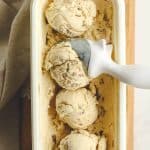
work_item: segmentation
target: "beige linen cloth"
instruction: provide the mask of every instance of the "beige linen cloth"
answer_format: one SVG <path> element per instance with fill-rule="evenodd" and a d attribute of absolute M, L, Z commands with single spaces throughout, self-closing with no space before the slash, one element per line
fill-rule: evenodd
<path fill-rule="evenodd" d="M 30 0 L 0 0 L 0 109 L 6 105 L 8 101 L 12 99 L 29 75 L 30 65 Z"/>

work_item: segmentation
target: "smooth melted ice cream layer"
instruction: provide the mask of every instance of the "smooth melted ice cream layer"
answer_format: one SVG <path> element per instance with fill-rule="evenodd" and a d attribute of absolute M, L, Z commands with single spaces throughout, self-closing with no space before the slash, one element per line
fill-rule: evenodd
<path fill-rule="evenodd" d="M 95 122 L 91 125 L 88 126 L 87 131 L 92 134 L 103 135 L 107 136 L 107 149 L 110 150 L 116 150 L 117 148 L 116 141 L 117 143 L 116 137 L 117 139 L 117 113 L 118 105 L 117 107 L 118 101 L 118 84 L 116 80 L 115 80 L 110 76 L 104 74 L 90 82 L 89 86 L 87 87 L 96 97 L 98 105 L 97 104 L 99 113 L 98 117 Z M 106 41 L 110 43 L 112 42 L 112 17 L 113 19 L 112 1 L 110 0 L 95 0 L 97 4 L 97 14 L 92 26 L 82 35 L 78 37 L 85 38 L 87 38 L 93 40 L 99 40 L 104 38 L 108 40 Z M 56 111 L 55 96 L 58 93 L 59 89 L 57 86 L 57 88 L 53 99 L 51 99 L 49 110 L 49 114 L 50 120 L 53 125 L 53 128 L 55 132 L 52 137 L 54 145 L 54 147 L 58 147 L 60 141 L 72 131 L 72 129 L 62 121 L 60 119 Z M 50 48 L 55 44 L 61 41 L 67 40 L 67 36 L 64 35 L 59 33 L 52 29 L 50 25 L 47 25 L 47 30 L 45 56 L 47 53 L 49 48 Z M 45 69 L 43 66 L 43 74 L 45 74 Z"/>

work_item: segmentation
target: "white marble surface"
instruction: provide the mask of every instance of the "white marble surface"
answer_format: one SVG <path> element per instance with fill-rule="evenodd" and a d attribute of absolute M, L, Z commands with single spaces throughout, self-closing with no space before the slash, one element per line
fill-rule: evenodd
<path fill-rule="evenodd" d="M 150 1 L 148 0 L 136 0 L 136 17 L 135 36 L 135 59 L 136 63 L 146 64 L 150 65 L 150 14 Z M 135 122 L 134 135 L 135 139 L 134 146 L 134 150 L 150 150 L 150 90 L 147 90 L 135 89 L 135 117 L 134 124 Z"/>

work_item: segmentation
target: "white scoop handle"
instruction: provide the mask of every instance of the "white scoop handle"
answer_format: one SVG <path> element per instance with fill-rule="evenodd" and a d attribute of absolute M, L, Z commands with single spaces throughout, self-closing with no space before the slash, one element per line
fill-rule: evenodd
<path fill-rule="evenodd" d="M 150 89 L 150 67 L 148 67 L 141 65 L 122 65 L 118 64 L 112 60 L 111 56 L 112 52 L 112 45 L 106 45 L 106 41 L 104 40 L 103 40 L 96 42 L 88 40 L 89 43 L 91 48 L 91 56 L 88 71 L 89 76 L 93 78 L 94 78 L 103 73 L 107 73 L 111 75 L 116 78 L 125 83 L 133 86 L 137 88 Z"/>
<path fill-rule="evenodd" d="M 150 89 L 150 67 L 148 67 L 140 65 L 120 65 L 114 62 L 112 62 L 108 65 L 106 65 L 104 69 L 106 73 L 107 73 L 113 76 L 123 82 L 133 86 L 137 88 Z"/>

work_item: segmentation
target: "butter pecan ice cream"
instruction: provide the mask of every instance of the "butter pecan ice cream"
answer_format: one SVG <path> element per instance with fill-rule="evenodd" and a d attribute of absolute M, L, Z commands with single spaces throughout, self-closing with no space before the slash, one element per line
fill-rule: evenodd
<path fill-rule="evenodd" d="M 47 9 L 46 10 L 45 14 L 48 22 L 51 26 L 53 28 L 59 32 L 66 35 L 70 37 L 73 37 L 78 36 L 82 34 L 87 30 L 89 29 L 89 28 L 92 24 L 96 15 L 96 7 L 95 3 L 91 0 L 54 0 L 54 2 L 50 3 Z"/>
<path fill-rule="evenodd" d="M 71 127 L 75 129 L 85 129 L 90 125 L 97 119 L 98 113 L 97 102 L 95 96 L 89 91 L 85 88 L 82 88 L 75 91 L 63 90 L 57 95 L 56 100 L 56 110 L 58 114 L 60 119 L 66 123 Z"/>
<path fill-rule="evenodd" d="M 70 42 L 62 42 L 53 46 L 49 51 L 46 56 L 45 62 L 45 66 L 46 70 L 50 72 L 52 78 L 62 87 L 69 90 L 75 90 L 82 87 L 86 86 L 89 82 L 89 79 L 86 72 L 87 72 L 86 69 L 83 64 L 78 57 L 78 56 L 74 50 L 73 50 L 71 45 Z"/>
<path fill-rule="evenodd" d="M 82 130 L 78 130 L 80 131 L 74 131 L 63 139 L 61 141 L 59 146 L 59 150 L 106 150 L 106 138 L 104 137 L 97 136 L 93 134 L 87 133 L 89 132 Z"/>

